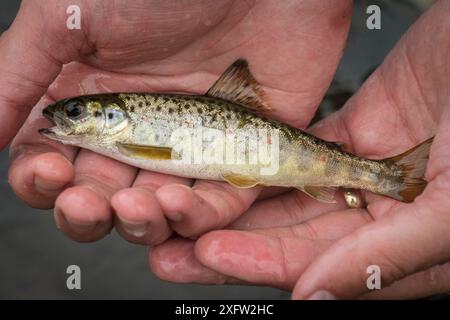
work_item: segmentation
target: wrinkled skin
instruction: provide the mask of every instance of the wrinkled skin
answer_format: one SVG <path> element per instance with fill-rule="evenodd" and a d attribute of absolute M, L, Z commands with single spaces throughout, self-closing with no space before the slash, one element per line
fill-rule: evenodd
<path fill-rule="evenodd" d="M 346 209 L 343 200 L 334 205 L 320 203 L 297 191 L 249 189 L 238 190 L 219 182 L 195 181 L 142 171 L 89 152 L 66 147 L 42 139 L 35 130 L 49 124 L 39 116 L 42 107 L 63 97 L 102 91 L 157 91 L 204 92 L 231 61 L 238 57 L 247 57 L 254 74 L 269 96 L 275 111 L 268 115 L 301 128 L 307 125 L 330 82 L 342 52 L 350 20 L 351 1 L 306 1 L 278 2 L 269 1 L 253 2 L 229 1 L 176 5 L 170 3 L 141 1 L 130 7 L 123 1 L 84 1 L 82 7 L 83 26 L 82 31 L 66 31 L 64 11 L 70 1 L 25 1 L 13 26 L 0 40 L 1 71 L 0 84 L 5 89 L 0 93 L 2 128 L 2 146 L 13 137 L 30 110 L 32 101 L 38 103 L 11 145 L 10 182 L 16 193 L 30 205 L 40 208 L 54 207 L 57 225 L 71 238 L 81 241 L 93 241 L 101 238 L 115 226 L 121 235 L 129 241 L 157 246 L 150 251 L 150 267 L 161 278 L 177 282 L 262 284 L 292 290 L 294 298 L 319 298 L 381 297 L 410 298 L 450 291 L 450 249 L 448 145 L 450 138 L 449 91 L 449 3 L 441 0 L 405 36 L 385 61 L 344 108 L 315 126 L 311 131 L 323 139 L 345 142 L 356 154 L 370 158 L 382 158 L 399 153 L 436 133 L 426 175 L 430 183 L 423 194 L 411 205 L 367 193 L 368 209 Z M 380 265 L 385 289 L 367 295 L 366 269 L 369 264 Z M 178 238 L 166 240 L 173 230 L 183 236 L 197 239 Z M 67 64 L 61 71 L 61 64 L 76 60 L 81 62 Z M 228 230 L 204 232 L 228 226 Z"/>

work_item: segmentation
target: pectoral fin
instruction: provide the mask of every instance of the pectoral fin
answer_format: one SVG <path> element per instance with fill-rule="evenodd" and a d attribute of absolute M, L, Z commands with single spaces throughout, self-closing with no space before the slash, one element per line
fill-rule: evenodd
<path fill-rule="evenodd" d="M 300 188 L 299 189 L 315 199 L 322 202 L 329 203 L 334 203 L 336 202 L 334 196 L 336 190 L 333 188 L 325 187 L 309 186 L 305 186 Z"/>
<path fill-rule="evenodd" d="M 237 174 L 234 174 L 230 173 L 232 174 L 227 174 L 223 175 L 224 180 L 231 184 L 232 185 L 239 188 L 250 188 L 255 186 L 259 184 L 259 181 L 251 177 L 241 175 Z"/>
<path fill-rule="evenodd" d="M 172 148 L 155 146 L 138 145 L 134 144 L 122 143 L 117 143 L 118 148 L 121 153 L 127 156 L 138 158 L 142 158 L 152 160 L 168 160 L 172 159 Z"/>

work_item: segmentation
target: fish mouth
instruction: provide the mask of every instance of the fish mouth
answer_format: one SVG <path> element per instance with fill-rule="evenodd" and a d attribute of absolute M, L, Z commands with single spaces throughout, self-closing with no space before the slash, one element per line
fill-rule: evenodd
<path fill-rule="evenodd" d="M 65 137 L 55 131 L 57 131 L 57 127 L 55 126 L 56 127 L 46 128 L 42 128 L 38 130 L 39 134 L 43 135 L 43 136 L 52 140 L 61 141 Z"/>
<path fill-rule="evenodd" d="M 55 135 L 55 131 L 54 133 L 53 128 L 42 128 L 38 130 L 39 133 L 45 136 Z"/>
<path fill-rule="evenodd" d="M 68 144 L 72 145 L 78 143 L 80 139 L 80 137 L 70 135 L 66 132 L 60 127 L 69 127 L 69 125 L 63 117 L 59 113 L 55 112 L 56 105 L 52 104 L 43 109 L 42 114 L 45 118 L 49 120 L 54 126 L 50 128 L 44 128 L 38 129 L 39 134 L 49 139 L 60 142 L 64 144 Z"/>
<path fill-rule="evenodd" d="M 56 123 L 54 117 L 54 110 L 55 106 L 56 105 L 52 104 L 43 109 L 41 114 L 53 124 L 55 125 Z M 55 131 L 56 127 L 57 126 L 50 128 L 42 128 L 38 130 L 39 134 L 43 135 L 45 137 L 55 140 L 57 135 Z"/>
<path fill-rule="evenodd" d="M 55 127 L 47 128 L 42 128 L 38 130 L 39 134 L 40 134 L 49 139 L 52 140 L 65 144 L 70 145 L 77 145 L 81 143 L 82 141 L 82 137 L 74 135 L 69 135 L 63 132 L 56 126 Z"/>

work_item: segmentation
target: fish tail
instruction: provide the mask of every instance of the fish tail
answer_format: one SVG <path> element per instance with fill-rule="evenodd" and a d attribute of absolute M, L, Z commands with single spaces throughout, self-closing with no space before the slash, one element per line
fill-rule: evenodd
<path fill-rule="evenodd" d="M 430 148 L 434 137 L 432 137 L 409 150 L 399 155 L 389 158 L 383 160 L 386 161 L 391 161 L 401 168 L 402 173 L 400 179 L 401 183 L 397 188 L 385 193 L 386 196 L 405 202 L 412 202 L 416 197 L 422 193 L 428 182 L 423 179 L 429 157 Z"/>

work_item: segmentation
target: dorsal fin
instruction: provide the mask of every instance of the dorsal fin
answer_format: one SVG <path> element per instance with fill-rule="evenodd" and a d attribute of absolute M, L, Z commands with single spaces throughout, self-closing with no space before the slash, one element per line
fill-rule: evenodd
<path fill-rule="evenodd" d="M 226 69 L 226 70 L 221 76 L 207 92 L 207 96 L 219 98 L 233 102 L 234 102 L 248 108 L 259 111 L 266 111 L 271 110 L 266 97 L 258 82 L 254 78 L 249 70 L 247 61 L 243 59 L 239 59 Z"/>

